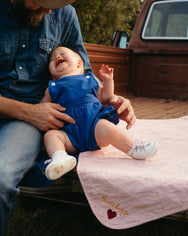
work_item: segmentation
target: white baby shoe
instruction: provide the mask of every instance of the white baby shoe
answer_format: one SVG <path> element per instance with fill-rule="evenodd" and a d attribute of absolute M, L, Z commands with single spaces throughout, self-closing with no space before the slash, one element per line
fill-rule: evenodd
<path fill-rule="evenodd" d="M 58 151 L 53 154 L 52 159 L 46 162 L 50 162 L 48 166 L 46 167 L 45 172 L 45 176 L 50 180 L 55 180 L 59 178 L 68 172 L 75 168 L 77 162 L 75 157 L 73 156 L 68 155 L 65 151 Z"/>
<path fill-rule="evenodd" d="M 148 143 L 144 143 L 141 141 L 136 141 L 135 144 L 127 154 L 128 155 L 134 159 L 142 160 L 152 157 L 156 154 L 158 147 L 158 143 L 156 141 L 152 141 Z"/>

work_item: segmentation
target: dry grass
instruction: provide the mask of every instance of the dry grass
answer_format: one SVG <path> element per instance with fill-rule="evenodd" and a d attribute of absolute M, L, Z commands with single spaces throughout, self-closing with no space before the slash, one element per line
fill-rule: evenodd
<path fill-rule="evenodd" d="M 72 205 L 50 202 L 48 201 L 25 199 L 24 202 L 18 201 L 16 208 L 12 217 L 10 221 L 8 229 L 7 236 L 89 236 L 139 236 L 188 236 L 188 226 L 187 222 L 181 222 L 164 219 L 161 219 L 151 222 L 132 228 L 124 230 L 115 230 L 109 229 L 103 226 L 95 217 L 91 211 L 89 207 Z"/>

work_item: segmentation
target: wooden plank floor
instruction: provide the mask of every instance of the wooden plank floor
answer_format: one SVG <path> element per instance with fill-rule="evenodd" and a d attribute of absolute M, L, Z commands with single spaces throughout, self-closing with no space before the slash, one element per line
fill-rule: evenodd
<path fill-rule="evenodd" d="M 165 119 L 176 118 L 188 115 L 188 101 L 176 100 L 170 99 L 152 98 L 140 97 L 136 97 L 131 94 L 126 95 L 128 96 L 124 95 L 130 100 L 135 112 L 137 118 L 140 119 Z"/>

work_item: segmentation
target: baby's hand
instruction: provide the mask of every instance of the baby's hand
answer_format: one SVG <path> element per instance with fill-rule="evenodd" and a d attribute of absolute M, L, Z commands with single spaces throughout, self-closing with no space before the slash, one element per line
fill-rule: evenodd
<path fill-rule="evenodd" d="M 102 81 L 111 80 L 113 79 L 113 70 L 114 72 L 113 68 L 112 68 L 107 65 L 102 65 L 100 71 L 99 69 L 99 74 Z"/>

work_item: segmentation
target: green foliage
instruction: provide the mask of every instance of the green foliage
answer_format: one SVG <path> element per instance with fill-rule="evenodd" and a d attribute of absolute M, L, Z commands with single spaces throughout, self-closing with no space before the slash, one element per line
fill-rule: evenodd
<path fill-rule="evenodd" d="M 122 1 L 118 0 L 94 0 L 90 1 L 86 0 L 76 0 L 73 5 L 77 12 L 79 19 L 80 24 L 82 31 L 84 42 L 101 44 L 106 45 L 110 45 L 113 32 L 117 30 L 126 31 L 129 37 L 130 37 L 137 17 L 140 10 L 142 4 L 142 0 L 126 0 Z"/>

